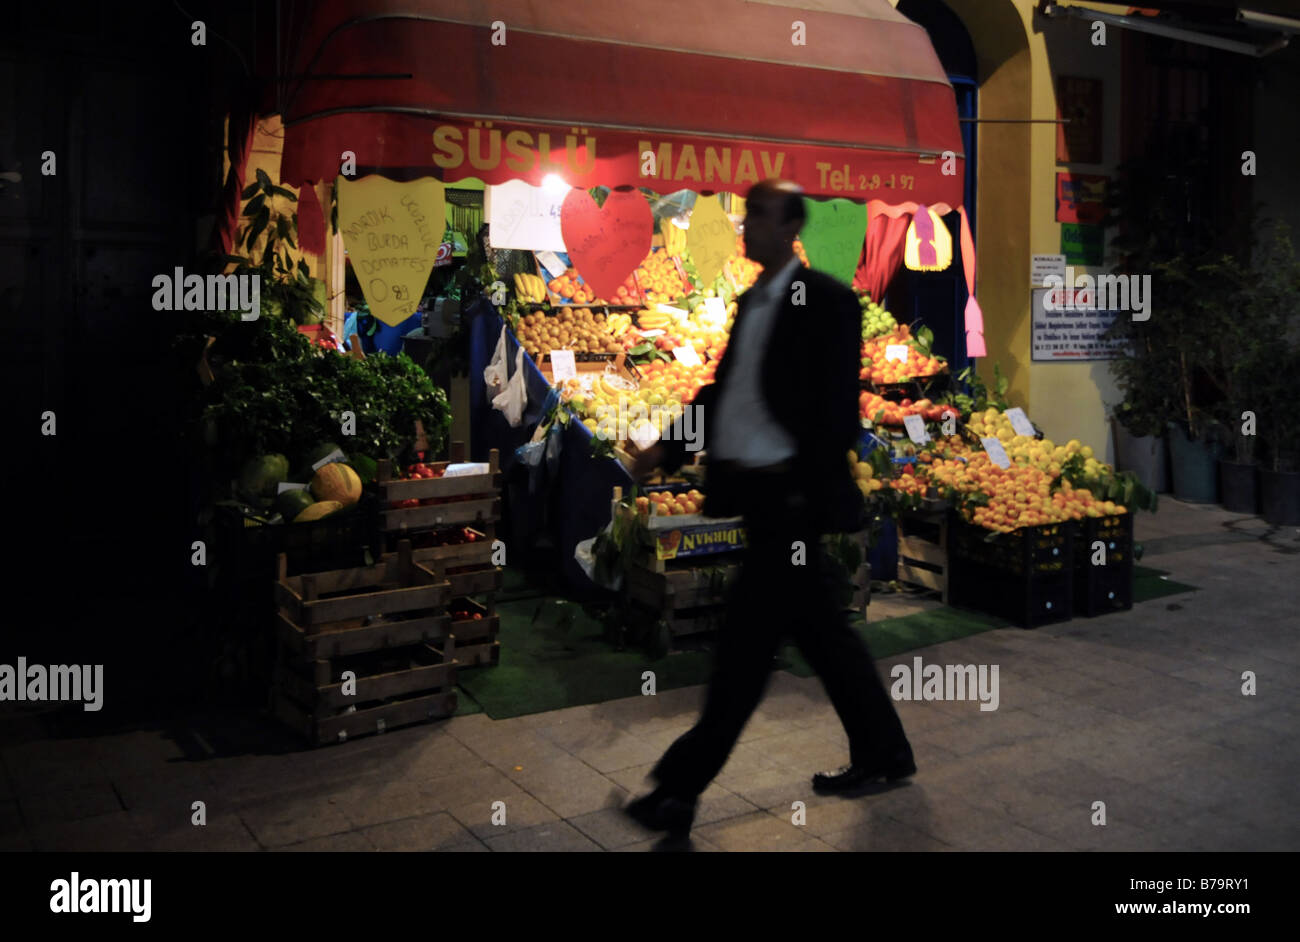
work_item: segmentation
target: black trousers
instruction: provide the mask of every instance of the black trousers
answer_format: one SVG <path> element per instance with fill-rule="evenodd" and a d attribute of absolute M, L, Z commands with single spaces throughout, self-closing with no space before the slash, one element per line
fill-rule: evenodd
<path fill-rule="evenodd" d="M 762 698 L 783 639 L 791 638 L 819 677 L 849 737 L 851 762 L 857 764 L 911 752 L 900 720 L 863 639 L 850 627 L 847 614 L 837 606 L 835 588 L 821 548 L 820 533 L 809 529 L 801 510 L 807 504 L 785 475 L 744 476 L 729 485 L 746 521 L 747 541 L 740 574 L 731 587 L 703 712 L 696 725 L 672 744 L 652 773 L 663 790 L 684 797 L 697 797 L 724 766 L 738 738 Z"/>

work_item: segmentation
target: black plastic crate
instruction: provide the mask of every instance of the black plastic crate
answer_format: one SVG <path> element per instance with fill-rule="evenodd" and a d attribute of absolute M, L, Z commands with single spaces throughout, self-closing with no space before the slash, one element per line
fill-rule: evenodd
<path fill-rule="evenodd" d="M 1122 514 L 1074 521 L 1074 539 L 1075 606 L 1078 613 L 1090 617 L 1132 608 L 1134 591 L 1134 565 L 1133 514 Z M 1094 546 L 1099 540 L 1105 545 L 1105 564 L 1094 564 Z"/>
<path fill-rule="evenodd" d="M 1070 620 L 1073 615 L 1074 574 L 1068 570 L 1048 574 L 1028 573 L 1014 574 L 995 567 L 964 560 L 953 562 L 949 575 L 949 598 L 952 605 L 970 608 L 1007 619 L 1020 627 L 1029 628 Z"/>
<path fill-rule="evenodd" d="M 954 516 L 949 528 L 948 543 L 949 558 L 955 565 L 965 562 L 1018 576 L 1029 574 L 1037 576 L 1070 573 L 1073 565 L 1074 529 L 1064 522 L 1022 527 L 1009 533 L 1000 533 L 967 523 Z"/>

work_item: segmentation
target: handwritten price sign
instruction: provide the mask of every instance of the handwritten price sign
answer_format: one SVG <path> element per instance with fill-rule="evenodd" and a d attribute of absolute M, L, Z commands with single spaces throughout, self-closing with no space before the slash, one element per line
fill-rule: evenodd
<path fill-rule="evenodd" d="M 600 298 L 611 299 L 628 276 L 650 252 L 653 235 L 653 216 L 645 197 L 638 191 L 612 191 L 601 208 L 586 190 L 573 189 L 566 195 L 561 208 L 561 226 L 564 242 L 573 265 Z"/>
<path fill-rule="evenodd" d="M 735 250 L 736 233 L 730 221 L 716 196 L 698 196 L 693 210 L 687 235 L 687 247 L 695 264 L 698 275 L 704 285 L 710 285 L 722 270 L 725 262 Z M 668 220 L 663 225 L 672 225 Z"/>
<path fill-rule="evenodd" d="M 844 199 L 822 201 L 805 198 L 807 220 L 800 236 L 811 267 L 828 274 L 847 284 L 851 284 L 864 246 L 867 224 L 866 206 Z"/>
<path fill-rule="evenodd" d="M 517 180 L 490 187 L 489 231 L 491 243 L 494 248 L 561 251 L 565 248 L 560 225 L 563 194 L 556 194 L 541 187 L 535 187 L 523 181 Z"/>
<path fill-rule="evenodd" d="M 396 327 L 415 313 L 440 251 L 445 224 L 445 196 L 442 182 L 430 179 L 399 183 L 373 175 L 358 181 L 338 178 L 339 229 L 372 315 L 385 324 Z"/>

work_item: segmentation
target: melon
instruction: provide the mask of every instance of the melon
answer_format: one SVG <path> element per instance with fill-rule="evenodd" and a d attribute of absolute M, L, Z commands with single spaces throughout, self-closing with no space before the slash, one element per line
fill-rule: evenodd
<path fill-rule="evenodd" d="M 275 503 L 275 509 L 285 521 L 293 521 L 305 510 L 316 502 L 309 490 L 304 488 L 285 491 L 278 496 Z"/>
<path fill-rule="evenodd" d="M 315 472 L 313 465 L 334 452 L 344 453 L 340 446 L 332 442 L 325 442 L 311 449 L 305 454 L 297 472 L 294 476 L 294 480 L 309 480 Z"/>
<path fill-rule="evenodd" d="M 241 470 L 236 483 L 236 491 L 239 497 L 249 502 L 267 506 L 274 500 L 279 484 L 287 480 L 289 467 L 287 458 L 280 454 L 268 454 L 250 459 Z"/>
<path fill-rule="evenodd" d="M 343 508 L 343 504 L 337 501 L 328 500 L 313 503 L 296 516 L 293 520 L 294 523 L 303 522 L 310 522 L 319 520 Z"/>
<path fill-rule="evenodd" d="M 362 485 L 359 477 L 349 465 L 339 462 L 331 462 L 320 469 L 313 477 L 310 486 L 312 494 L 320 501 L 336 501 L 345 506 L 356 503 L 361 497 Z"/>

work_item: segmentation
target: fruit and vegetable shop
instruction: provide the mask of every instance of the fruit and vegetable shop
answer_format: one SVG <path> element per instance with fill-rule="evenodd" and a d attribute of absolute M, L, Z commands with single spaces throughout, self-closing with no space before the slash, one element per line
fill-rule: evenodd
<path fill-rule="evenodd" d="M 740 521 L 702 515 L 708 468 L 699 462 L 639 484 L 627 472 L 638 453 L 669 432 L 724 357 L 738 299 L 762 271 L 743 251 L 744 193 L 761 178 L 784 177 L 802 186 L 808 219 L 794 247 L 802 263 L 851 285 L 861 304 L 860 446 L 845 455 L 873 525 L 830 546 L 843 571 L 845 605 L 867 612 L 873 578 L 909 583 L 953 605 L 986 610 L 1028 626 L 1132 605 L 1132 514 L 1155 499 L 1135 478 L 1104 463 L 1093 442 L 1059 441 L 1006 401 L 1006 384 L 985 357 L 981 311 L 965 158 L 971 140 L 928 34 L 883 4 L 857 28 L 819 41 L 815 69 L 791 37 L 790 10 L 754 3 L 728 21 L 726 0 L 702 33 L 683 34 L 672 15 L 630 16 L 620 3 L 568 11 L 563 4 L 438 3 L 438 14 L 361 16 L 358 4 L 322 2 L 300 31 L 298 59 L 329 75 L 392 73 L 397 79 L 303 81 L 286 98 L 280 181 L 322 204 L 293 218 L 300 242 L 322 245 L 323 272 L 287 273 L 304 316 L 287 331 L 263 318 L 254 340 L 220 337 L 203 352 L 209 442 L 223 441 L 211 520 L 256 605 L 278 610 L 274 677 L 277 714 L 319 741 L 455 710 L 454 669 L 491 669 L 506 659 L 498 607 L 530 569 L 573 603 L 604 605 L 605 644 L 666 653 L 713 629 L 745 535 Z M 343 661 L 360 665 L 373 707 L 344 713 L 331 671 Z M 303 405 L 297 416 L 263 416 L 240 392 L 261 383 Z M 235 343 L 275 350 L 274 363 L 236 365 Z M 1118 563 L 1099 575 L 1081 562 L 1100 539 Z M 400 329 L 388 356 L 364 335 Z"/>

